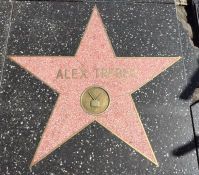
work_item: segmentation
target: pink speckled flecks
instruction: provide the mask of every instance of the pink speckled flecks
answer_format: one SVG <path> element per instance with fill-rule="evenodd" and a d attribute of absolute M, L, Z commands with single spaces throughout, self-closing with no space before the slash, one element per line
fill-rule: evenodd
<path fill-rule="evenodd" d="M 172 57 L 166 57 L 162 58 L 158 57 L 134 57 L 116 58 L 99 14 L 95 6 L 88 25 L 75 57 L 56 57 L 46 56 L 40 57 L 22 56 L 12 56 L 11 59 L 33 74 L 38 78 L 43 81 L 59 93 L 59 97 L 41 139 L 36 152 L 33 158 L 31 165 L 34 165 L 45 157 L 77 133 L 95 120 L 105 127 L 128 144 L 145 157 L 157 165 L 158 164 L 140 119 L 133 101 L 129 93 L 133 92 L 145 84 L 159 74 L 178 60 L 180 58 Z M 101 116 L 94 117 L 89 115 L 82 110 L 80 103 L 80 97 L 83 91 L 88 87 L 93 85 L 97 85 L 103 87 L 109 93 L 111 101 L 108 110 L 104 112 Z M 134 75 L 130 77 L 124 78 L 111 77 L 105 78 L 96 78 L 94 72 L 92 71 L 97 68 L 115 68 L 134 69 Z M 88 79 L 56 79 L 56 76 L 59 69 L 82 69 L 87 70 Z"/>

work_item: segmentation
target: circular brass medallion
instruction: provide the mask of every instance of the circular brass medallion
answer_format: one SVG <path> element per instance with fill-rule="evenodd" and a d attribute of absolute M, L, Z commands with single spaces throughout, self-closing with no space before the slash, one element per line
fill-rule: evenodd
<path fill-rule="evenodd" d="M 88 88 L 82 93 L 81 98 L 81 105 L 85 112 L 96 115 L 101 113 L 105 111 L 108 107 L 109 105 L 110 99 L 108 94 L 103 88 L 95 86 L 93 86 Z"/>

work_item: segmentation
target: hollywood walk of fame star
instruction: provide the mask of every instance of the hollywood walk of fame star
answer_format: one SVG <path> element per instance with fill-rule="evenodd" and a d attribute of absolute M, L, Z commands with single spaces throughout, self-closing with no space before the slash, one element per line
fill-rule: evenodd
<path fill-rule="evenodd" d="M 118 57 L 117 59 L 113 50 L 99 13 L 95 6 L 86 29 L 75 56 L 11 56 L 11 59 L 25 69 L 59 93 L 58 99 L 43 133 L 39 144 L 32 161 L 31 166 L 36 164 L 76 134 L 93 122 L 96 121 L 114 134 L 146 158 L 158 166 L 156 157 L 153 151 L 131 96 L 131 94 L 151 80 L 180 59 L 177 57 Z M 110 103 L 107 109 L 98 115 L 93 115 L 84 111 L 80 103 L 80 99 L 82 94 L 87 88 L 92 86 L 98 86 L 103 88 L 108 94 L 110 98 Z M 121 77 L 111 73 L 102 76 L 96 75 L 96 70 L 103 70 L 110 70 L 134 70 L 130 73 L 124 74 L 120 73 Z"/>

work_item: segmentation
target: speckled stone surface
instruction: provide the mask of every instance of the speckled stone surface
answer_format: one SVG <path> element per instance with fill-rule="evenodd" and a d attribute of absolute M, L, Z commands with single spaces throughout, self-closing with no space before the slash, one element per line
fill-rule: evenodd
<path fill-rule="evenodd" d="M 186 144 L 182 145 L 179 150 L 182 155 L 184 155 L 188 153 L 193 151 L 197 144 L 197 150 L 199 147 L 199 143 L 198 145 L 199 137 L 199 117 L 198 113 L 199 109 L 199 105 L 198 101 L 199 99 L 198 93 L 199 83 L 199 49 L 196 47 L 194 47 L 192 42 L 185 31 L 180 26 L 180 33 L 182 45 L 182 52 L 185 58 L 187 58 L 188 59 L 184 59 L 184 64 L 185 68 L 187 85 L 183 88 L 183 90 L 180 95 L 180 99 L 189 103 L 190 107 L 190 114 L 192 118 L 194 132 L 195 134 L 195 139 L 194 141 L 194 136 L 191 140 L 187 140 Z M 199 152 L 197 152 L 199 159 Z M 184 154 L 181 153 L 184 152 Z"/>
<path fill-rule="evenodd" d="M 0 109 L 0 121 L 1 125 L 0 130 L 1 137 L 0 172 L 6 175 L 12 174 L 49 175 L 60 175 L 64 174 L 73 175 L 89 174 L 94 175 L 103 174 L 112 175 L 154 175 L 173 174 L 195 175 L 199 174 L 196 153 L 194 148 L 186 154 L 180 155 L 176 153 L 178 149 L 193 139 L 193 132 L 188 101 L 180 99 L 181 94 L 186 85 L 185 63 L 183 59 L 137 91 L 132 96 L 151 144 L 159 162 L 159 167 L 155 166 L 135 151 L 104 128 L 95 122 L 90 125 L 77 135 L 61 146 L 38 164 L 30 169 L 29 166 L 36 149 L 41 136 L 58 97 L 56 93 L 46 85 L 27 72 L 18 65 L 6 58 L 4 70 L 2 85 Z M 79 44 L 93 7 L 94 3 L 52 2 L 14 2 L 12 21 L 8 46 L 7 55 L 65 55 L 69 56 L 74 55 Z M 117 56 L 185 56 L 186 51 L 183 53 L 175 11 L 174 4 L 152 4 L 150 3 L 138 4 L 122 2 L 104 3 L 97 3 L 97 5 Z"/>
<path fill-rule="evenodd" d="M 7 44 L 7 40 L 9 32 L 10 22 L 10 18 L 12 9 L 12 5 L 11 2 L 1 0 L 0 3 L 1 3 L 0 8 L 0 53 L 5 53 L 6 51 L 7 50 L 3 48 L 5 48 Z"/>
<path fill-rule="evenodd" d="M 8 48 L 9 54 L 18 54 L 25 55 L 29 54 L 36 55 L 74 55 L 80 41 L 82 35 L 90 16 L 94 3 L 78 3 L 74 2 L 67 3 L 61 2 L 53 3 L 45 2 L 41 3 L 35 2 L 30 3 L 17 3 L 13 11 L 13 15 L 11 33 L 11 41 Z M 179 56 L 180 54 L 179 39 L 177 29 L 177 24 L 174 5 L 149 4 L 119 3 L 115 2 L 111 3 L 98 3 L 98 8 L 103 18 L 103 21 L 108 31 L 108 33 L 117 56 Z M 74 38 L 72 43 L 70 38 Z M 131 42 L 131 46 L 127 44 Z M 65 10 L 66 7 L 69 10 Z"/>
<path fill-rule="evenodd" d="M 10 23 L 11 19 L 10 18 L 12 10 L 12 3 L 7 1 L 0 0 L 0 80 L 1 82 L 2 73 L 2 69 L 3 63 L 5 59 L 6 58 L 2 55 L 6 54 L 7 48 L 7 41 L 9 33 L 10 27 Z"/>
<path fill-rule="evenodd" d="M 127 3 L 125 2 L 141 3 L 145 3 L 158 4 L 156 3 L 161 4 L 174 4 L 174 0 L 75 0 L 75 1 L 76 2 L 80 3 L 83 2 L 97 2 L 95 3 L 100 2 L 119 2 L 123 3 L 121 2 Z M 52 0 L 55 2 L 74 2 L 74 1 L 74 0 Z M 41 1 L 39 0 L 29 0 L 30 2 L 33 1 Z M 16 1 L 27 1 L 25 0 L 13 0 Z M 52 1 L 50 0 L 44 0 L 47 1 Z"/>

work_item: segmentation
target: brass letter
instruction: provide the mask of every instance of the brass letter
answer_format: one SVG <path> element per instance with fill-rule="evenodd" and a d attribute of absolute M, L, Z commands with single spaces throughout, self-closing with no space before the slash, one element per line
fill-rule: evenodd
<path fill-rule="evenodd" d="M 68 72 L 66 68 L 65 71 L 65 79 L 69 79 L 71 78 L 67 76 Z"/>
<path fill-rule="evenodd" d="M 61 70 L 60 68 L 57 74 L 56 79 L 60 78 L 63 79 L 63 75 Z"/>
<path fill-rule="evenodd" d="M 73 79 L 77 79 L 78 77 L 77 78 L 78 72 L 78 70 L 76 69 L 72 69 L 72 77 Z"/>
<path fill-rule="evenodd" d="M 99 70 L 97 67 L 95 70 L 94 68 L 95 72 L 96 78 L 99 78 L 100 77 Z"/>
<path fill-rule="evenodd" d="M 82 79 L 83 78 L 87 78 L 86 73 L 88 71 L 81 69 L 81 73 L 82 73 L 80 78 Z"/>

